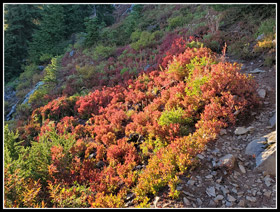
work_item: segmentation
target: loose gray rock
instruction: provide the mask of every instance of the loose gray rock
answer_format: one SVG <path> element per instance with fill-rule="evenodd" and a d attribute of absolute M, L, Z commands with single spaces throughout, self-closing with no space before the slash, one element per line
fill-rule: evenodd
<path fill-rule="evenodd" d="M 208 205 L 211 207 L 215 206 L 215 202 L 212 200 L 211 199 Z"/>
<path fill-rule="evenodd" d="M 216 197 L 215 188 L 213 187 L 208 187 L 206 190 L 207 195 L 211 197 L 211 196 Z"/>
<path fill-rule="evenodd" d="M 257 91 L 259 96 L 263 99 L 265 98 L 266 94 L 266 90 L 264 89 L 260 89 Z"/>
<path fill-rule="evenodd" d="M 95 158 L 97 154 L 98 153 L 94 153 L 90 154 L 88 158 L 91 159 L 91 158 Z"/>
<path fill-rule="evenodd" d="M 252 202 L 256 202 L 257 199 L 254 197 L 246 196 L 246 199 Z"/>
<path fill-rule="evenodd" d="M 200 207 L 202 204 L 202 200 L 199 198 L 195 199 L 197 200 L 197 203 Z"/>
<path fill-rule="evenodd" d="M 208 175 L 204 177 L 207 179 L 209 179 L 213 177 L 213 175 Z"/>
<path fill-rule="evenodd" d="M 232 196 L 229 194 L 227 196 L 227 200 L 231 202 L 233 202 L 237 200 Z"/>
<path fill-rule="evenodd" d="M 243 199 L 239 201 L 238 206 L 240 207 L 244 207 L 245 205 L 245 201 Z"/>
<path fill-rule="evenodd" d="M 183 186 L 179 185 L 177 185 L 176 190 L 181 191 L 183 188 Z"/>
<path fill-rule="evenodd" d="M 235 131 L 234 130 L 235 135 L 241 135 L 246 134 L 249 130 L 247 128 L 243 127 L 237 127 Z"/>
<path fill-rule="evenodd" d="M 194 195 L 186 191 L 183 191 L 184 194 L 191 197 L 194 197 Z"/>
<path fill-rule="evenodd" d="M 235 156 L 231 154 L 228 154 L 219 159 L 218 163 L 217 164 L 218 167 L 225 167 L 229 169 L 232 169 L 234 166 L 236 160 Z"/>
<path fill-rule="evenodd" d="M 187 184 L 193 186 L 195 182 L 194 180 L 188 180 Z"/>
<path fill-rule="evenodd" d="M 232 203 L 227 201 L 226 200 L 226 205 L 227 207 L 231 207 L 232 205 Z"/>
<path fill-rule="evenodd" d="M 266 72 L 260 69 L 257 68 L 253 70 L 248 72 L 249 73 L 253 74 L 260 73 L 264 73 Z"/>
<path fill-rule="evenodd" d="M 204 159 L 204 156 L 200 154 L 197 154 L 197 157 L 202 160 Z"/>
<path fill-rule="evenodd" d="M 268 198 L 270 198 L 272 192 L 270 191 L 265 191 L 263 195 L 267 197 Z"/>
<path fill-rule="evenodd" d="M 256 41 L 262 40 L 264 38 L 264 34 L 263 33 L 257 37 Z"/>
<path fill-rule="evenodd" d="M 224 135 L 227 134 L 227 133 L 226 129 L 221 129 L 220 131 L 220 135 Z"/>
<path fill-rule="evenodd" d="M 245 154 L 248 155 L 252 155 L 250 156 L 254 155 L 257 156 L 263 151 L 266 146 L 267 138 L 263 137 L 262 137 L 258 139 L 256 139 L 250 142 L 247 146 L 245 150 Z"/>
<path fill-rule="evenodd" d="M 252 132 L 251 133 L 255 131 L 255 127 L 251 126 L 247 128 L 248 132 Z"/>
<path fill-rule="evenodd" d="M 271 180 L 270 175 L 267 175 L 264 179 L 264 181 L 267 187 L 270 187 L 271 185 L 272 178 Z"/>
<path fill-rule="evenodd" d="M 183 201 L 186 206 L 192 205 L 191 204 L 191 202 L 185 197 L 183 197 Z"/>
<path fill-rule="evenodd" d="M 219 195 L 215 197 L 214 201 L 217 202 L 224 199 L 223 195 Z"/>
<path fill-rule="evenodd" d="M 246 171 L 243 165 L 241 164 L 239 164 L 239 168 L 241 172 L 245 174 L 246 172 Z"/>

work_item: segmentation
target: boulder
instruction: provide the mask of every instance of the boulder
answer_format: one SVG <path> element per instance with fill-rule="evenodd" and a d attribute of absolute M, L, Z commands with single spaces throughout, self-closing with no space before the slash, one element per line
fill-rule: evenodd
<path fill-rule="evenodd" d="M 250 142 L 247 146 L 245 150 L 245 154 L 248 155 L 254 156 L 252 155 L 258 156 L 264 149 L 266 147 L 267 139 L 266 137 L 261 137 L 263 138 L 256 139 Z"/>
<path fill-rule="evenodd" d="M 276 158 L 275 160 L 276 154 L 276 131 L 274 131 L 270 133 L 262 137 L 263 138 L 256 139 L 250 142 L 247 146 L 245 152 L 245 154 L 250 155 L 255 155 L 256 157 L 256 165 L 255 170 L 258 171 L 264 172 L 267 174 L 274 175 L 275 177 L 276 173 Z"/>
<path fill-rule="evenodd" d="M 267 145 L 272 145 L 270 144 L 276 143 L 276 131 L 274 131 L 264 136 L 265 137 L 267 138 Z"/>
<path fill-rule="evenodd" d="M 257 171 L 266 172 L 266 174 L 272 175 L 275 176 L 276 174 L 276 143 L 275 143 L 270 146 L 270 147 L 266 149 L 262 152 L 256 157 L 256 168 L 255 168 Z"/>

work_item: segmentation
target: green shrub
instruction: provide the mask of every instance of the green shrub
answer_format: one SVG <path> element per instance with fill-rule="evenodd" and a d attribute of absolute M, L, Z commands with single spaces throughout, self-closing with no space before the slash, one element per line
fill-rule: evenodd
<path fill-rule="evenodd" d="M 194 21 L 195 20 L 199 20 L 203 18 L 206 14 L 208 12 L 204 11 L 196 11 L 193 16 Z"/>
<path fill-rule="evenodd" d="M 17 93 L 16 94 L 18 98 L 22 98 L 32 89 L 35 84 L 34 85 L 33 77 L 39 73 L 41 72 L 38 69 L 37 65 L 33 64 L 31 64 L 29 65 L 24 67 L 24 72 L 20 74 L 19 80 L 18 84 L 16 88 Z"/>
<path fill-rule="evenodd" d="M 216 52 L 220 50 L 220 45 L 218 41 L 216 40 L 215 39 L 214 35 L 211 33 L 204 35 L 203 38 L 203 42 L 207 47 L 211 49 L 211 50 Z"/>
<path fill-rule="evenodd" d="M 240 59 L 252 59 L 254 57 L 254 53 L 252 48 L 250 47 L 250 43 L 242 41 L 237 41 L 228 46 L 228 53 L 233 56 Z"/>
<path fill-rule="evenodd" d="M 48 63 L 50 61 L 53 56 L 54 55 L 52 55 L 48 53 L 45 53 L 41 55 L 39 59 L 41 61 L 39 62 Z"/>
<path fill-rule="evenodd" d="M 125 67 L 120 71 L 120 75 L 121 73 L 122 75 L 129 70 L 127 67 Z"/>
<path fill-rule="evenodd" d="M 93 59 L 96 60 L 104 59 L 108 58 L 108 57 L 113 55 L 116 49 L 116 46 L 104 46 L 101 44 L 100 44 L 94 48 L 93 53 Z"/>
<path fill-rule="evenodd" d="M 155 44 L 155 35 L 156 35 L 155 33 L 151 33 L 147 31 L 142 31 L 139 39 L 138 40 L 138 41 L 131 43 L 131 47 L 136 50 L 138 50 L 142 48 L 148 47 L 154 44 Z"/>
<path fill-rule="evenodd" d="M 255 35 L 256 39 L 259 35 L 263 34 L 267 36 L 272 35 L 275 33 L 276 22 L 275 18 L 271 18 L 269 19 L 268 19 L 262 22 L 257 31 Z"/>
<path fill-rule="evenodd" d="M 275 54 L 268 54 L 264 56 L 264 65 L 268 67 L 270 67 L 276 64 L 276 58 Z"/>
<path fill-rule="evenodd" d="M 104 69 L 106 66 L 106 61 L 101 61 L 96 67 L 96 72 L 99 73 L 105 73 Z"/>
<path fill-rule="evenodd" d="M 196 95 L 200 95 L 201 93 L 201 89 L 199 88 L 209 80 L 209 79 L 210 78 L 205 76 L 201 78 L 197 78 L 189 82 L 188 86 L 192 88 L 186 88 L 185 91 L 188 96 Z"/>
<path fill-rule="evenodd" d="M 135 42 L 139 40 L 141 36 L 141 31 L 139 30 L 134 31 L 131 35 L 130 38 L 132 42 Z"/>
<path fill-rule="evenodd" d="M 178 107 L 177 109 L 174 108 L 170 110 L 166 110 L 163 112 L 162 113 L 159 119 L 159 125 L 164 126 L 162 125 L 167 125 L 176 123 L 183 124 L 183 125 L 186 124 L 190 123 L 192 120 L 191 118 L 185 117 L 184 116 L 184 110 L 182 108 Z"/>
<path fill-rule="evenodd" d="M 47 89 L 43 88 L 40 88 L 34 92 L 29 98 L 29 99 L 28 103 L 34 105 L 36 105 L 36 107 L 39 107 L 44 105 L 48 103 L 44 98 L 45 95 L 48 94 Z"/>
<path fill-rule="evenodd" d="M 23 81 L 30 80 L 37 71 L 38 73 L 38 68 L 35 64 L 31 64 L 27 66 L 26 66 L 23 73 L 22 72 L 19 78 L 20 81 Z"/>
<path fill-rule="evenodd" d="M 142 13 L 143 5 L 136 5 L 133 7 L 133 11 L 119 23 L 115 30 L 116 30 L 115 39 L 116 45 L 125 45 L 130 43 L 131 42 L 130 38 L 132 33 L 137 29 L 139 24 L 141 21 L 142 17 Z"/>
<path fill-rule="evenodd" d="M 203 48 L 204 44 L 200 42 L 193 41 L 191 42 L 186 44 L 187 47 L 192 48 Z"/>
<path fill-rule="evenodd" d="M 17 85 L 16 89 L 17 91 L 16 96 L 20 98 L 23 98 L 31 89 L 31 82 L 29 81 L 22 81 Z"/>
<path fill-rule="evenodd" d="M 29 103 L 37 107 L 42 106 L 48 103 L 48 101 L 44 99 L 44 97 L 46 94 L 50 94 L 56 92 L 54 89 L 57 84 L 57 74 L 61 66 L 60 67 L 61 56 L 58 56 L 51 59 L 51 63 L 44 69 L 44 76 L 42 80 L 45 83 L 39 87 L 29 98 Z"/>
<path fill-rule="evenodd" d="M 18 139 L 19 137 L 18 131 L 14 132 L 9 130 L 9 127 L 7 123 L 4 128 L 4 163 L 5 167 L 14 161 L 18 160 L 20 153 L 21 146 L 22 140 L 20 143 Z"/>
<path fill-rule="evenodd" d="M 178 27 L 182 27 L 186 22 L 186 18 L 182 15 L 181 15 L 174 17 L 170 18 L 167 20 L 168 24 L 168 29 L 171 30 L 172 30 Z"/>
<path fill-rule="evenodd" d="M 43 81 L 45 84 L 44 86 L 48 87 L 51 86 L 57 82 L 57 80 L 56 76 L 58 71 L 60 67 L 60 62 L 62 57 L 60 56 L 58 56 L 51 59 L 51 64 L 48 65 L 45 69 L 45 77 L 44 75 Z"/>
<path fill-rule="evenodd" d="M 20 117 L 20 119 L 25 120 L 27 120 L 31 114 L 32 113 L 32 109 L 31 109 L 30 105 L 26 104 L 19 104 L 20 105 L 17 105 L 15 117 L 16 116 Z"/>
<path fill-rule="evenodd" d="M 102 43 L 108 45 L 116 45 L 117 43 L 118 31 L 115 29 L 110 28 L 112 27 L 105 27 L 107 28 L 103 28 L 101 32 L 101 36 L 100 36 L 102 40 Z"/>
<path fill-rule="evenodd" d="M 157 30 L 152 33 L 153 38 L 157 41 L 161 39 L 163 37 L 164 33 L 163 31 Z"/>
<path fill-rule="evenodd" d="M 85 26 L 86 24 L 86 33 L 87 31 L 85 42 L 84 41 L 85 46 L 89 47 L 95 45 L 100 38 L 100 33 L 101 29 L 105 26 L 104 22 L 102 25 L 97 17 L 94 18 L 90 18 L 86 19 Z"/>
<path fill-rule="evenodd" d="M 71 157 L 69 151 L 75 142 L 76 141 L 74 135 L 69 134 L 59 135 L 56 131 L 54 127 L 50 121 L 49 126 L 50 130 L 45 132 L 42 136 L 39 137 L 39 142 L 35 141 L 31 142 L 31 146 L 28 150 L 28 157 L 25 162 L 25 168 L 24 172 L 26 177 L 31 177 L 34 179 L 40 179 L 41 184 L 46 182 L 48 175 L 48 168 L 51 163 L 51 148 L 54 146 L 62 146 L 63 150 L 62 154 L 65 154 L 65 159 L 71 160 Z"/>
<path fill-rule="evenodd" d="M 220 4 L 216 4 L 214 5 L 208 5 L 211 7 L 216 11 L 220 11 L 219 12 L 229 9 L 231 6 L 232 8 L 232 5 Z"/>
<path fill-rule="evenodd" d="M 78 33 L 77 36 L 77 40 L 74 45 L 74 47 L 73 45 L 74 49 L 78 49 L 82 47 L 84 44 L 86 37 L 86 33 L 80 32 L 82 33 Z"/>
<path fill-rule="evenodd" d="M 86 80 L 90 78 L 96 74 L 97 72 L 97 70 L 95 66 L 90 65 L 86 65 L 82 67 L 78 66 L 76 66 L 76 69 L 79 76 L 84 80 Z"/>

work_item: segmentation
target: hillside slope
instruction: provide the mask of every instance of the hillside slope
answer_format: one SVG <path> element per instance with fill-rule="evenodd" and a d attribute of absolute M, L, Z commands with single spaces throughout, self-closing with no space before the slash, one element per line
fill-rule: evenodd
<path fill-rule="evenodd" d="M 255 170 L 255 157 L 245 154 L 245 150 L 250 142 L 275 130 L 275 125 L 268 127 L 268 122 L 276 110 L 275 24 L 273 9 L 273 5 L 247 6 L 211 5 L 115 5 L 115 24 L 99 29 L 99 40 L 90 46 L 85 45 L 90 32 L 73 34 L 74 43 L 67 47 L 64 54 L 53 57 L 38 71 L 38 64 L 30 64 L 13 87 L 17 87 L 16 98 L 10 97 L 12 103 L 17 102 L 16 111 L 7 122 L 4 130 L 5 142 L 5 207 L 100 207 L 104 208 L 121 207 L 276 207 L 275 191 L 275 177 L 271 170 Z M 228 167 L 215 165 L 226 154 L 232 154 L 235 159 Z M 237 127 L 245 127 L 246 132 L 238 135 Z M 6 102 L 6 117 L 11 106 Z M 273 140 L 269 147 L 275 145 Z"/>

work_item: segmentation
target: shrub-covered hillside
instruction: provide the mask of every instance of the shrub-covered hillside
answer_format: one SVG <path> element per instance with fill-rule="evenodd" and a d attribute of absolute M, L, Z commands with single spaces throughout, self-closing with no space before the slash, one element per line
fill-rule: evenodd
<path fill-rule="evenodd" d="M 240 72 L 241 64 L 227 62 L 226 56 L 242 59 L 263 58 L 267 66 L 275 65 L 275 5 L 193 5 L 189 4 L 159 5 L 59 5 L 5 5 L 5 89 L 15 89 L 16 111 L 11 116 L 9 113 L 14 101 L 6 100 L 5 105 L 4 150 L 4 206 L 8 208 L 13 207 L 46 207 L 69 208 L 100 207 L 104 208 L 119 207 L 126 207 L 129 199 L 134 207 L 149 207 L 151 200 L 161 189 L 168 188 L 170 198 L 177 199 L 180 193 L 176 189 L 180 176 L 196 165 L 197 154 L 202 152 L 208 142 L 215 140 L 221 129 L 235 124 L 238 118 L 260 105 L 260 100 L 257 93 L 257 85 L 253 77 Z M 23 54 L 17 57 L 18 62 L 10 62 L 16 53 L 11 51 L 20 47 L 19 39 L 11 41 L 18 36 L 24 45 Z M 25 27 L 23 23 L 31 23 L 29 35 L 20 35 L 12 29 Z M 12 14 L 23 13 L 22 20 L 16 20 Z M 17 73 L 12 65 L 17 65 Z"/>

